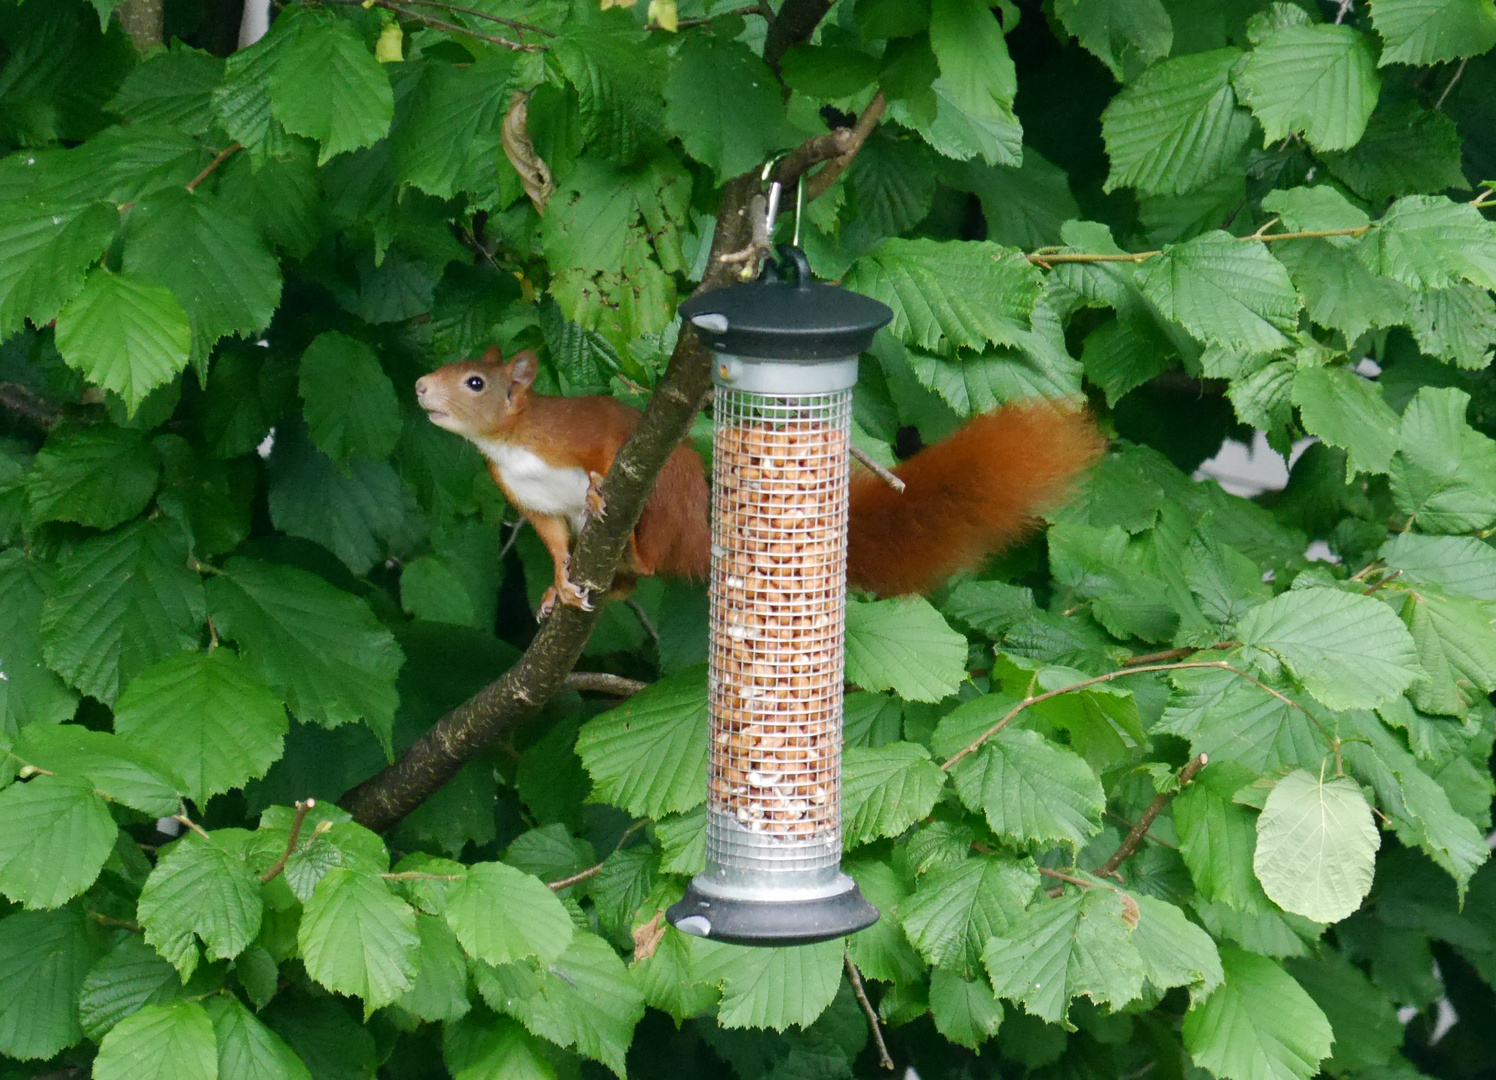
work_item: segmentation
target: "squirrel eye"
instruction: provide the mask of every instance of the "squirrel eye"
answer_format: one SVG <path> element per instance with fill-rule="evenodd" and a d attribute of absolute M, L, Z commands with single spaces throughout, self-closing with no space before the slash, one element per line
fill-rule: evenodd
<path fill-rule="evenodd" d="M 481 392 L 484 388 L 486 384 L 483 378 L 474 374 L 464 381 L 467 388 L 474 392 Z"/>

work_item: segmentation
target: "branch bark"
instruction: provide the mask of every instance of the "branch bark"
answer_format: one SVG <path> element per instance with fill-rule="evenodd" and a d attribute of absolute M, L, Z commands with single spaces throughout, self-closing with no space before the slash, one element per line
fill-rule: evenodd
<path fill-rule="evenodd" d="M 137 52 L 144 53 L 152 48 L 163 44 L 164 28 L 164 0 L 124 0 L 116 10 L 122 27 L 130 38 Z"/>
<path fill-rule="evenodd" d="M 1154 821 L 1175 794 L 1182 790 L 1208 762 L 1208 756 L 1202 753 L 1192 758 L 1181 770 L 1178 776 L 1178 786 L 1174 791 L 1157 794 L 1115 851 L 1095 872 L 1096 877 L 1105 877 L 1113 875 L 1121 864 L 1134 853 Z"/>
<path fill-rule="evenodd" d="M 0 382 L 0 407 L 27 425 L 44 433 L 48 432 L 62 420 L 62 414 L 56 407 L 27 388 L 17 383 Z"/>

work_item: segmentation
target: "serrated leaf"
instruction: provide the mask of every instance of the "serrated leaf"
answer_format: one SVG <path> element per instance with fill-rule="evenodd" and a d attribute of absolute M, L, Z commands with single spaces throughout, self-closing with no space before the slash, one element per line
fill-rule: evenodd
<path fill-rule="evenodd" d="M 1412 296 L 1409 324 L 1421 351 L 1467 369 L 1478 370 L 1490 366 L 1492 345 L 1496 345 L 1496 301 L 1486 289 L 1465 285 L 1452 288 L 1417 293 Z"/>
<path fill-rule="evenodd" d="M 36 325 L 46 325 L 84 286 L 85 272 L 103 255 L 119 225 L 119 210 L 106 202 L 51 206 L 35 198 L 9 200 L 0 211 L 0 245 L 7 253 L 0 271 L 0 338 L 11 336 L 29 319 Z"/>
<path fill-rule="evenodd" d="M 401 1008 L 428 1022 L 449 1022 L 461 1019 L 469 1010 L 467 961 L 454 934 L 439 917 L 418 912 L 417 923 L 420 945 L 416 960 L 416 974 L 413 986 L 398 1002 Z"/>
<path fill-rule="evenodd" d="M 1424 387 L 1407 407 L 1402 417 L 1401 448 L 1393 463 L 1391 476 L 1393 501 L 1398 513 L 1409 515 L 1409 523 L 1426 532 L 1453 534 L 1483 530 L 1496 520 L 1496 443 L 1473 429 L 1465 422 L 1470 396 L 1459 389 Z"/>
<path fill-rule="evenodd" d="M 47 665 L 43 658 L 40 625 L 44 602 L 57 589 L 56 568 L 16 548 L 0 552 L 0 671 L 5 677 L 0 680 L 0 732 L 11 738 L 21 728 L 33 723 L 61 723 L 73 716 L 78 698 Z"/>
<path fill-rule="evenodd" d="M 49 912 L 18 912 L 0 920 L 0 1053 L 22 1061 L 50 1058 L 82 1038 L 75 1002 L 98 952 L 95 936 L 82 912 L 65 910 Z"/>
<path fill-rule="evenodd" d="M 1306 430 L 1328 444 L 1347 450 L 1348 481 L 1357 472 L 1386 473 L 1398 448 L 1400 423 L 1396 413 L 1384 402 L 1381 386 L 1344 368 L 1306 367 L 1298 370 L 1293 379 L 1292 397 L 1299 410 Z"/>
<path fill-rule="evenodd" d="M 283 1040 L 263 1024 L 234 996 L 216 995 L 205 1000 L 204 1005 L 213 1023 L 218 1059 L 218 1075 L 225 1080 L 311 1080 L 311 1074 L 306 1066 Z"/>
<path fill-rule="evenodd" d="M 414 910 L 397 897 L 378 876 L 339 866 L 328 871 L 307 901 L 298 932 L 298 943 L 309 976 L 333 991 L 362 998 L 368 1011 L 397 1000 L 413 986 L 416 973 L 415 962 L 420 942 Z"/>
<path fill-rule="evenodd" d="M 562 73 L 577 91 L 583 143 L 618 164 L 631 164 L 664 135 L 664 104 L 660 91 L 666 81 L 659 53 L 644 47 L 645 37 L 632 22 L 621 19 L 614 26 L 576 27 L 553 42 L 552 53 Z"/>
<path fill-rule="evenodd" d="M 848 848 L 882 837 L 898 836 L 917 821 L 927 816 L 944 788 L 946 775 L 931 759 L 929 751 L 915 743 L 900 742 L 878 748 L 848 748 L 843 753 L 842 776 L 842 812 L 844 845 Z"/>
<path fill-rule="evenodd" d="M 1325 923 L 1337 922 L 1357 910 L 1370 888 L 1380 836 L 1359 785 L 1341 776 L 1326 780 L 1298 769 L 1280 780 L 1268 797 L 1257 823 L 1257 844 L 1253 862 L 1255 873 L 1269 898 L 1288 911 Z"/>
<path fill-rule="evenodd" d="M 1496 223 L 1488 222 L 1475 207 L 1440 196 L 1413 195 L 1397 200 L 1358 245 L 1360 254 L 1373 271 L 1419 290 L 1450 288 L 1465 280 L 1486 289 L 1496 288 Z"/>
<path fill-rule="evenodd" d="M 1040 879 L 1030 862 L 983 855 L 928 870 L 913 895 L 902 903 L 903 924 L 910 941 L 930 964 L 972 974 L 979 971 L 983 947 L 989 938 L 1009 932 L 1035 895 Z"/>
<path fill-rule="evenodd" d="M 1378 553 L 1391 569 L 1402 571 L 1402 580 L 1439 586 L 1447 591 L 1486 601 L 1496 600 L 1496 548 L 1473 537 L 1428 536 L 1405 532 L 1392 536 Z"/>
<path fill-rule="evenodd" d="M 1243 54 L 1232 48 L 1174 58 L 1152 67 L 1121 91 L 1102 113 L 1102 131 L 1111 165 L 1105 189 L 1132 186 L 1147 194 L 1180 194 L 1198 189 L 1229 171 L 1245 152 L 1254 127 L 1249 112 L 1239 107 L 1229 74 Z"/>
<path fill-rule="evenodd" d="M 34 460 L 25 480 L 32 521 L 70 521 L 100 529 L 111 528 L 136 516 L 148 505 L 157 488 L 160 474 L 159 455 L 139 433 L 107 425 L 86 428 L 63 426 L 53 432 Z"/>
<path fill-rule="evenodd" d="M 285 700 L 297 718 L 330 728 L 364 719 L 377 732 L 389 732 L 398 700 L 394 682 L 405 657 L 391 634 L 377 621 L 364 601 L 340 590 L 307 571 L 235 557 L 208 584 L 209 606 L 218 632 L 238 644 L 243 661 Z"/>
<path fill-rule="evenodd" d="M 1062 844 L 1077 850 L 1099 829 L 1106 799 L 1099 780 L 1084 759 L 1045 740 L 1038 732 L 1008 727 L 987 740 L 980 749 L 956 767 L 954 781 L 961 800 L 970 809 L 983 812 L 993 832 L 1023 848 Z"/>
<path fill-rule="evenodd" d="M 1250 53 L 1234 81 L 1264 130 L 1266 143 L 1273 143 L 1292 133 L 1302 133 L 1309 144 L 1320 152 L 1353 147 L 1360 139 L 1379 96 L 1380 82 L 1371 48 L 1360 32 L 1349 26 L 1321 24 L 1282 27 L 1268 36 Z"/>
<path fill-rule="evenodd" d="M 93 1066 L 93 1076 L 100 1080 L 217 1080 L 219 1075 L 217 1046 L 213 1025 L 204 1006 L 196 1002 L 178 1001 L 162 1005 L 147 1005 L 118 1023 L 102 1041 Z"/>
<path fill-rule="evenodd" d="M 1334 1035 L 1334 1056 L 1323 1065 L 1326 1072 L 1375 1070 L 1390 1063 L 1403 1043 L 1404 1031 L 1389 996 L 1338 951 L 1324 948 L 1317 957 L 1292 960 L 1285 965 L 1289 973 L 1318 1004 L 1330 1022 Z"/>
<path fill-rule="evenodd" d="M 1052 1023 L 1066 1024 L 1071 998 L 1084 995 L 1097 1004 L 1117 1009 L 1141 995 L 1146 969 L 1131 938 L 1138 912 L 1134 901 L 1110 889 L 1092 887 L 1051 900 L 1038 901 L 1006 932 L 989 940 L 982 955 L 997 995 L 1022 1004 L 1026 1012 Z"/>
<path fill-rule="evenodd" d="M 487 862 L 469 867 L 464 877 L 450 888 L 442 914 L 467 952 L 475 958 L 496 966 L 534 956 L 543 964 L 551 963 L 565 951 L 574 937 L 571 918 L 553 892 L 537 878 L 502 863 Z"/>
<path fill-rule="evenodd" d="M 44 775 L 0 791 L 0 893 L 28 908 L 56 908 L 86 889 L 95 881 L 119 834 L 105 802 L 87 781 Z"/>
<path fill-rule="evenodd" d="M 1259 242 L 1242 242 L 1218 230 L 1163 250 L 1163 254 L 1145 263 L 1137 277 L 1142 292 L 1166 317 L 1177 320 L 1199 339 L 1229 349 L 1252 353 L 1270 353 L 1287 344 L 1283 332 L 1295 329 L 1300 301 L 1284 267 Z"/>
<path fill-rule="evenodd" d="M 578 933 L 565 953 L 538 974 L 518 965 L 489 970 L 493 976 L 489 982 L 480 977 L 477 984 L 490 1005 L 518 1018 L 530 1032 L 607 1066 L 622 1079 L 624 1075 L 624 1058 L 635 1027 L 644 1014 L 644 999 L 616 952 L 601 939 L 592 934 Z"/>
<path fill-rule="evenodd" d="M 1349 151 L 1327 154 L 1325 159 L 1331 173 L 1360 196 L 1374 203 L 1404 195 L 1468 188 L 1461 165 L 1462 138 L 1454 119 L 1444 112 L 1425 109 L 1412 102 L 1384 105 L 1374 112 L 1360 141 Z"/>
<path fill-rule="evenodd" d="M 789 126 L 777 82 L 766 64 L 742 42 L 710 34 L 686 36 L 670 67 L 664 90 L 666 103 L 665 122 L 693 157 L 716 170 L 720 177 L 733 178 L 759 165 L 799 138 Z"/>
<path fill-rule="evenodd" d="M 187 366 L 191 345 L 191 325 L 186 313 L 170 289 L 135 281 L 128 277 L 101 269 L 92 272 L 84 289 L 56 316 L 57 346 L 64 359 L 93 384 L 121 395 L 131 416 L 150 391 L 166 383 Z"/>
<path fill-rule="evenodd" d="M 506 1017 L 496 1017 L 485 1010 L 476 1010 L 465 1019 L 445 1026 L 443 1032 L 443 1059 L 454 1080 L 556 1080 L 556 1069 L 544 1044 L 515 1021 Z"/>
<path fill-rule="evenodd" d="M 1371 21 L 1384 42 L 1379 66 L 1395 63 L 1430 65 L 1478 55 L 1496 45 L 1496 11 L 1480 0 L 1372 0 Z"/>
<path fill-rule="evenodd" d="M 1150 984 L 1161 990 L 1176 986 L 1188 986 L 1193 1000 L 1211 993 L 1223 980 L 1223 972 L 1217 946 L 1208 933 L 1188 920 L 1179 907 L 1152 896 L 1138 895 L 1134 897 L 1139 909 L 1139 919 L 1131 940 L 1142 961 L 1145 975 Z"/>
<path fill-rule="evenodd" d="M 1105 0 L 1087 3 L 1082 0 L 1061 0 L 1055 6 L 1055 15 L 1080 44 L 1104 63 L 1119 81 L 1126 82 L 1157 60 L 1168 55 L 1173 42 L 1173 26 L 1167 9 L 1160 0 Z"/>
<path fill-rule="evenodd" d="M 181 650 L 197 647 L 205 612 L 201 580 L 187 566 L 187 547 L 179 526 L 160 518 L 130 525 L 77 546 L 62 562 L 57 591 L 44 606 L 41 627 L 47 663 L 78 689 L 107 703 L 114 702 L 122 685 L 149 666 Z"/>
<path fill-rule="evenodd" d="M 106 108 L 131 124 L 158 123 L 172 125 L 191 135 L 206 135 L 214 120 L 212 93 L 222 81 L 225 65 L 222 59 L 202 50 L 190 48 L 178 41 L 172 41 L 169 48 L 148 58 L 126 76 Z"/>
<path fill-rule="evenodd" d="M 1193 1004 L 1184 1019 L 1183 1040 L 1195 1064 L 1226 1080 L 1308 1080 L 1319 1071 L 1319 1064 L 1330 1052 L 1334 1035 L 1325 1016 L 1309 995 L 1272 960 L 1228 946 L 1220 950 L 1225 982 L 1206 998 Z"/>
<path fill-rule="evenodd" d="M 115 731 L 127 742 L 149 751 L 168 763 L 186 783 L 192 799 L 201 806 L 212 796 L 244 785 L 249 779 L 261 777 L 281 755 L 288 724 L 284 705 L 237 656 L 224 648 L 212 652 L 180 654 L 152 667 L 131 681 L 117 703 L 114 718 Z"/>
<path fill-rule="evenodd" d="M 931 1014 L 937 1031 L 956 1044 L 975 1049 L 984 1041 L 996 1035 L 1003 1018 L 1003 1008 L 993 993 L 989 981 L 980 977 L 969 980 L 953 970 L 938 968 L 931 973 L 929 993 Z"/>
<path fill-rule="evenodd" d="M 1403 611 L 1403 618 L 1413 636 L 1419 663 L 1426 677 L 1414 683 L 1409 695 L 1421 711 L 1450 715 L 1464 715 L 1471 706 L 1484 699 L 1496 685 L 1496 605 L 1462 597 L 1448 597 L 1437 589 L 1425 588 L 1410 590 Z"/>
<path fill-rule="evenodd" d="M 739 946 L 714 945 L 705 964 L 712 972 L 711 978 L 722 984 L 722 998 L 717 1021 L 723 1028 L 768 1028 L 782 1032 L 792 1025 L 806 1028 L 818 1018 L 832 1002 L 842 981 L 844 943 L 839 939 L 811 945 L 785 948 L 746 948 Z"/>
<path fill-rule="evenodd" d="M 77 724 L 33 725 L 21 732 L 11 752 L 16 758 L 52 774 L 89 783 L 102 796 L 153 816 L 169 816 L 178 810 L 181 791 L 180 782 L 166 763 L 148 751 L 133 747 L 115 735 L 90 730 Z"/>
<path fill-rule="evenodd" d="M 1255 772 L 1233 762 L 1210 764 L 1173 801 L 1173 815 L 1181 854 L 1201 895 L 1243 911 L 1253 911 L 1258 893 L 1250 867 L 1256 842 L 1255 818 L 1250 809 L 1233 802 L 1235 792 L 1255 779 Z"/>
<path fill-rule="evenodd" d="M 857 883 L 865 899 L 879 909 L 880 917 L 876 923 L 850 936 L 847 941 L 848 953 L 865 977 L 890 982 L 908 983 L 918 978 L 925 968 L 925 964 L 909 941 L 902 925 L 902 908 L 911 891 L 903 876 L 884 861 L 870 859 L 844 862 L 842 867 Z"/>
<path fill-rule="evenodd" d="M 78 1017 L 85 1035 L 97 1042 L 121 1020 L 147 1004 L 165 1004 L 181 994 L 181 985 L 177 970 L 137 936 L 128 935 L 87 973 L 77 997 Z"/>
<path fill-rule="evenodd" d="M 953 103 L 964 113 L 979 120 L 1010 120 L 1017 87 L 1016 73 L 1006 45 L 1002 26 L 989 8 L 980 0 L 931 0 L 929 30 L 930 47 L 938 62 L 942 80 Z"/>
<path fill-rule="evenodd" d="M 452 198 L 464 189 L 482 191 L 495 185 L 495 160 L 501 153 L 501 126 L 510 102 L 508 84 L 515 65 L 514 53 L 490 50 L 474 63 L 463 65 L 427 62 L 418 88 L 413 91 L 390 138 L 395 169 L 403 182 L 442 198 Z"/>
<path fill-rule="evenodd" d="M 1030 329 L 1032 312 L 1040 292 L 1040 272 L 1014 250 L 990 243 L 887 239 L 872 253 L 858 260 L 843 279 L 844 286 L 889 304 L 894 313 L 890 329 L 909 345 L 949 355 L 957 348 L 984 349 L 988 344 L 1023 345 L 1022 334 Z"/>
<path fill-rule="evenodd" d="M 280 62 L 293 33 L 294 19 L 277 19 L 262 38 L 230 55 L 225 63 L 223 84 L 214 90 L 212 100 L 218 122 L 231 137 L 243 145 L 258 163 L 284 152 L 294 140 L 289 137 L 279 121 L 273 117 L 269 85 L 270 74 Z"/>
<path fill-rule="evenodd" d="M 904 597 L 868 603 L 848 601 L 846 619 L 846 679 L 868 690 L 891 689 L 907 700 L 934 702 L 954 692 L 966 678 L 966 640 L 953 630 L 927 600 L 919 597 Z"/>
<path fill-rule="evenodd" d="M 269 75 L 269 91 L 273 115 L 290 131 L 320 141 L 319 165 L 342 153 L 374 144 L 388 132 L 393 115 L 393 93 L 388 76 L 350 23 L 340 20 L 303 20 Z"/>
<path fill-rule="evenodd" d="M 1171 678 L 1177 688 L 1155 729 L 1189 739 L 1192 755 L 1205 754 L 1211 762 L 1235 762 L 1256 773 L 1295 767 L 1317 767 L 1331 750 L 1324 731 L 1315 716 L 1234 673 L 1216 668 L 1176 671 Z"/>
<path fill-rule="evenodd" d="M 1250 650 L 1268 654 L 1287 668 L 1313 696 L 1331 709 L 1371 708 L 1402 693 L 1419 673 L 1412 639 L 1390 608 L 1376 599 L 1324 587 L 1310 587 L 1283 594 L 1248 611 L 1237 623 L 1237 636 Z"/>
<path fill-rule="evenodd" d="M 259 881 L 246 864 L 239 838 L 211 836 L 206 840 L 191 832 L 173 845 L 157 864 L 142 889 L 137 916 L 144 930 L 146 940 L 179 969 L 185 981 L 197 964 L 197 939 L 201 941 L 210 958 L 232 958 L 244 949 L 259 932 L 263 910 Z"/>
<path fill-rule="evenodd" d="M 1353 343 L 1370 328 L 1393 325 L 1404 317 L 1408 308 L 1408 292 L 1397 282 L 1375 275 L 1355 252 L 1336 246 L 1331 239 L 1315 238 L 1276 244 L 1275 255 L 1286 267 L 1311 319 L 1321 326 L 1340 331 L 1347 343 Z"/>
<path fill-rule="evenodd" d="M 687 811 L 704 802 L 706 795 L 705 775 L 708 750 L 705 669 L 699 665 L 663 679 L 615 709 L 587 722 L 578 736 L 576 751 L 594 780 L 600 797 L 636 816 L 655 817 Z"/>
<path fill-rule="evenodd" d="M 393 385 L 367 345 L 338 332 L 325 332 L 314 339 L 303 354 L 300 367 L 300 393 L 312 442 L 334 460 L 342 462 L 355 455 L 372 458 L 385 458 L 394 448 L 402 429 L 399 403 Z"/>

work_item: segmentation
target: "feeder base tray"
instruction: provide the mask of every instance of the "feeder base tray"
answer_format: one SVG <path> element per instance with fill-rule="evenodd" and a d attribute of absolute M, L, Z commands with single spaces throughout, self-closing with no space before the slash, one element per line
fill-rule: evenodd
<path fill-rule="evenodd" d="M 842 937 L 871 925 L 879 918 L 879 910 L 864 899 L 856 885 L 834 896 L 810 900 L 762 901 L 723 898 L 700 893 L 693 883 L 687 890 L 682 900 L 668 908 L 667 915 L 669 922 L 685 933 L 731 944 L 778 947 L 810 944 Z"/>

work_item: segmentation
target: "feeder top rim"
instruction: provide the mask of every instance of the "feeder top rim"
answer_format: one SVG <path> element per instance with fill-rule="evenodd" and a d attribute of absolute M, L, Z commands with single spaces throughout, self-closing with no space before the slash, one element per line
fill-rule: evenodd
<path fill-rule="evenodd" d="M 787 244 L 780 246 L 781 264 L 766 263 L 764 275 L 757 281 L 699 294 L 679 306 L 682 319 L 691 322 L 706 345 L 717 352 L 738 356 L 807 363 L 848 358 L 867 350 L 876 331 L 891 321 L 893 313 L 886 305 L 858 293 L 812 280 L 805 256 L 799 249 Z"/>

